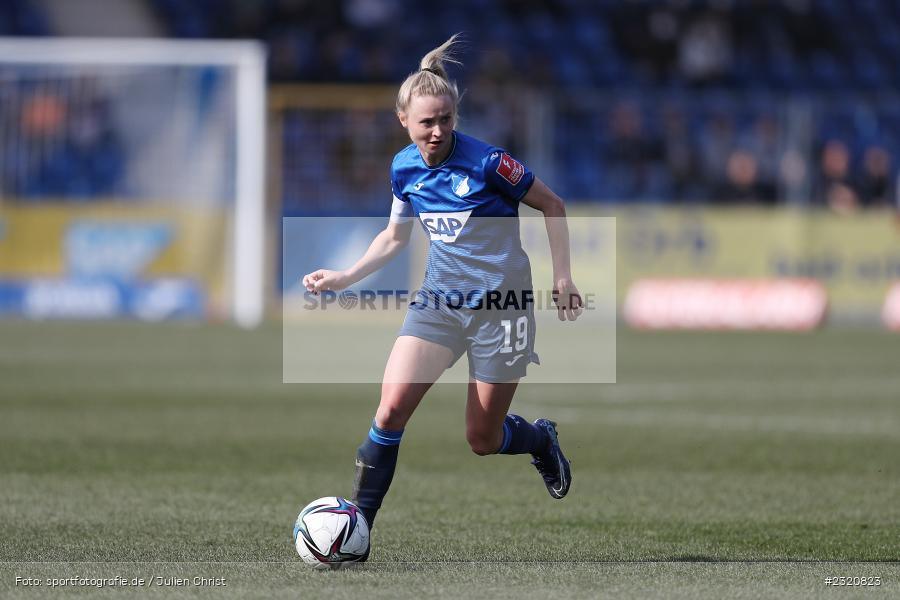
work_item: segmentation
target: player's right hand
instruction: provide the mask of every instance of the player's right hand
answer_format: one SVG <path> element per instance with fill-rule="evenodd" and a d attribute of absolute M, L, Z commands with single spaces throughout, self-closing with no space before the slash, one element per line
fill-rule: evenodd
<path fill-rule="evenodd" d="M 302 279 L 302 284 L 308 291 L 317 294 L 322 291 L 335 291 L 343 289 L 349 284 L 346 274 L 342 271 L 336 271 L 320 269 L 306 275 Z"/>

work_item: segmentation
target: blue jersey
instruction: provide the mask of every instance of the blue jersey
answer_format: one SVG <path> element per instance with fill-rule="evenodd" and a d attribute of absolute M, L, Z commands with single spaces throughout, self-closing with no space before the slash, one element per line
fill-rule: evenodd
<path fill-rule="evenodd" d="M 426 164 L 415 144 L 411 144 L 396 155 L 392 163 L 391 178 L 394 201 L 392 220 L 400 221 L 416 216 L 430 241 L 423 289 L 446 292 L 456 290 L 463 292 L 511 289 L 531 289 L 530 263 L 522 247 L 519 233 L 518 204 L 533 184 L 534 174 L 503 150 L 461 133 L 453 132 L 452 146 L 447 158 L 433 168 Z"/>

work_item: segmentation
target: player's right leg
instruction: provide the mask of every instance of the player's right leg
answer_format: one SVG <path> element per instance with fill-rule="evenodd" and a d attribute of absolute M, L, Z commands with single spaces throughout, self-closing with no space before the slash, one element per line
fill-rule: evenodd
<path fill-rule="evenodd" d="M 397 461 L 399 446 L 404 428 L 424 395 L 454 359 L 454 354 L 448 347 L 416 337 L 402 335 L 397 338 L 386 366 L 379 406 L 367 437 L 357 451 L 356 470 L 352 499 L 362 511 L 371 527 L 392 480 Z"/>

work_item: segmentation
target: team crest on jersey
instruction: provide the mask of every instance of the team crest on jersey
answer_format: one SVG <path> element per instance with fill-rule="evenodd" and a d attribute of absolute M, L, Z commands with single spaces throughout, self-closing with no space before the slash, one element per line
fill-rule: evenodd
<path fill-rule="evenodd" d="M 432 241 L 439 240 L 448 243 L 454 243 L 464 227 L 472 210 L 460 212 L 420 213 L 419 218 L 428 232 Z"/>
<path fill-rule="evenodd" d="M 454 194 L 460 197 L 464 197 L 470 190 L 468 181 L 470 176 L 466 175 L 451 174 L 451 186 Z"/>
<path fill-rule="evenodd" d="M 507 153 L 502 153 L 499 164 L 496 170 L 497 173 L 513 185 L 517 185 L 524 174 L 525 170 L 523 165 L 514 159 Z"/>

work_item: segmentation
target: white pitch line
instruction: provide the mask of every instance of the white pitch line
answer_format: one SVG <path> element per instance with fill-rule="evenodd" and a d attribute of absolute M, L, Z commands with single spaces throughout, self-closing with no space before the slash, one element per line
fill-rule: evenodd
<path fill-rule="evenodd" d="M 763 400 L 780 397 L 791 400 L 842 399 L 852 400 L 872 397 L 893 399 L 900 388 L 900 378 L 888 378 L 872 379 L 861 377 L 825 381 L 793 380 L 762 381 L 756 380 L 708 380 L 684 382 L 623 383 L 575 388 L 577 396 L 565 397 L 565 403 L 581 405 L 608 404 L 630 404 L 643 401 L 650 402 L 670 401 L 675 402 L 717 399 L 732 402 L 738 400 Z M 546 399 L 547 388 L 539 386 L 530 386 L 525 382 L 517 392 L 517 399 Z"/>
<path fill-rule="evenodd" d="M 851 417 L 834 417 L 814 415 L 740 415 L 678 410 L 674 411 L 660 411 L 643 408 L 627 409 L 602 407 L 592 410 L 581 407 L 530 404 L 526 402 L 518 405 L 536 414 L 540 414 L 564 424 L 593 424 L 666 428 L 678 428 L 767 433 L 792 433 L 812 435 L 855 436 L 873 437 L 900 440 L 900 419 L 893 416 L 887 417 L 882 413 L 866 418 L 855 415 Z"/>

